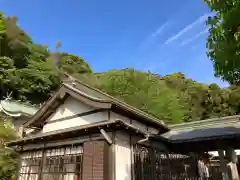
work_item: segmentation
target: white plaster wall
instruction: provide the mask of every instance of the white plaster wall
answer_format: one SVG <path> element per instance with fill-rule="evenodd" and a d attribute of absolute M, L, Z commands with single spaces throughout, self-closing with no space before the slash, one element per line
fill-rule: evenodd
<path fill-rule="evenodd" d="M 117 119 L 122 120 L 130 124 L 131 123 L 129 118 L 113 112 L 110 112 L 110 119 L 114 121 L 115 120 Z"/>
<path fill-rule="evenodd" d="M 208 153 L 216 157 L 220 156 L 218 155 L 218 151 L 209 151 Z M 235 150 L 236 154 L 236 155 L 240 155 L 240 150 L 238 149 Z M 225 155 L 225 150 L 224 153 Z"/>
<path fill-rule="evenodd" d="M 75 99 L 71 97 L 70 97 L 65 100 L 64 104 L 61 105 L 47 120 L 48 123 L 43 127 L 43 132 L 48 132 L 57 130 L 62 129 L 79 126 L 93 123 L 108 120 L 108 113 L 106 112 L 99 112 L 92 114 L 80 117 L 78 117 L 66 120 L 54 122 L 51 123 L 51 121 L 57 120 L 61 118 L 67 117 L 86 112 L 94 110 L 94 108 L 84 104 Z"/>
<path fill-rule="evenodd" d="M 116 133 L 115 142 L 115 179 L 118 180 L 131 180 L 131 150 L 130 141 L 130 137 L 128 134 L 120 132 L 118 132 Z"/>
<path fill-rule="evenodd" d="M 111 112 L 110 116 L 111 120 L 114 120 L 119 119 L 124 121 L 135 126 L 135 127 L 140 129 L 141 130 L 145 132 L 153 133 L 154 134 L 158 134 L 159 131 L 156 128 L 147 126 L 143 123 L 140 122 L 136 120 L 130 120 L 130 118 L 122 116 L 122 115 L 112 112 Z"/>

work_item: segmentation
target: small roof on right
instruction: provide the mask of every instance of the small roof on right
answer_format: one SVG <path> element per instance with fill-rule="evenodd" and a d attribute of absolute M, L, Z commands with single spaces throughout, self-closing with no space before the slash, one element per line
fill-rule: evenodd
<path fill-rule="evenodd" d="M 211 151 L 219 149 L 224 149 L 228 147 L 232 147 L 236 149 L 240 149 L 240 144 L 235 142 L 240 142 L 240 115 L 236 115 L 234 116 L 230 116 L 199 121 L 187 123 L 185 123 L 169 126 L 170 131 L 167 132 L 160 135 L 151 135 L 147 138 L 146 142 L 143 141 L 145 144 L 151 141 L 157 143 L 165 143 L 170 150 L 183 153 L 190 152 L 202 152 Z"/>
<path fill-rule="evenodd" d="M 236 115 L 234 116 L 230 116 L 205 120 L 186 123 L 179 124 L 170 126 L 169 127 L 171 130 L 161 135 L 164 138 L 174 143 L 199 141 L 204 140 L 208 140 L 218 138 L 230 137 L 235 136 L 240 136 L 240 115 Z"/>

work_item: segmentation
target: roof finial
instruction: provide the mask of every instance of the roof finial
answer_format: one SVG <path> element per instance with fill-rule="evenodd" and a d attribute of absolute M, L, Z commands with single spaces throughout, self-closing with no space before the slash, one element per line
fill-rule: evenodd
<path fill-rule="evenodd" d="M 12 91 L 8 94 L 7 92 L 7 97 L 4 99 L 8 100 L 12 99 L 11 94 L 12 96 Z"/>
<path fill-rule="evenodd" d="M 74 77 L 65 72 L 64 71 L 64 75 L 68 78 L 67 79 L 66 81 L 71 83 L 71 85 L 75 87 L 76 86 L 75 79 Z"/>

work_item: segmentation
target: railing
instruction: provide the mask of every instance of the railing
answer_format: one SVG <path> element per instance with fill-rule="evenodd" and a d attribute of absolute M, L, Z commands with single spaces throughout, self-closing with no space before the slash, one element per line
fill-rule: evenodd
<path fill-rule="evenodd" d="M 137 145 L 134 150 L 134 179 L 137 180 L 205 180 L 198 176 L 198 163 L 196 158 L 190 156 L 170 153 L 160 152 L 156 150 L 144 147 Z M 221 174 L 218 167 L 209 167 L 209 177 L 205 179 L 210 180 L 221 180 Z"/>

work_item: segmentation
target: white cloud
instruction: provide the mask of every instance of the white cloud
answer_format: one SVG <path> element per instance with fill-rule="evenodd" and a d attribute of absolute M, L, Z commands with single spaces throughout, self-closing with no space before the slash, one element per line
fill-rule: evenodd
<path fill-rule="evenodd" d="M 167 21 L 164 23 L 158 28 L 156 30 L 154 33 L 148 35 L 139 45 L 136 49 L 137 53 L 139 51 L 147 50 L 146 49 L 154 44 L 156 40 L 156 37 L 161 35 L 164 31 L 166 27 L 170 25 L 172 23 L 169 21 Z"/>
<path fill-rule="evenodd" d="M 152 35 L 150 36 L 155 37 L 161 34 L 162 32 L 163 34 L 164 29 L 171 23 L 168 21 L 163 24 L 153 33 L 152 34 Z"/>
<path fill-rule="evenodd" d="M 194 41 L 200 37 L 201 36 L 207 33 L 208 33 L 209 28 L 204 29 L 206 30 L 200 32 L 193 37 L 182 41 L 180 44 L 180 46 L 183 46 L 188 44 Z"/>
<path fill-rule="evenodd" d="M 193 28 L 195 27 L 193 26 L 195 26 L 202 23 L 206 21 L 208 17 L 212 15 L 212 13 L 207 13 L 201 16 L 196 20 L 190 24 L 188 25 L 184 28 L 178 32 L 178 33 L 171 37 L 166 41 L 165 41 L 164 45 L 166 45 L 176 40 L 182 36 L 184 34 Z"/>

